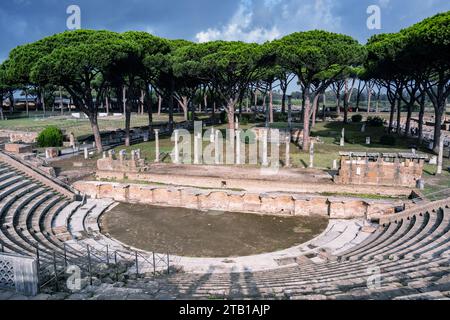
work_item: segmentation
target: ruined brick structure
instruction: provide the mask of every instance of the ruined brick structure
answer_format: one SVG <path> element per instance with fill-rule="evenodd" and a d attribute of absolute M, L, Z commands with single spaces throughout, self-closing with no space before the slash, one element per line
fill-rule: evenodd
<path fill-rule="evenodd" d="M 400 186 L 409 187 L 416 187 L 417 181 L 422 178 L 424 162 L 427 156 L 409 153 L 372 153 L 350 152 L 340 152 L 341 159 L 339 173 L 335 178 L 335 182 L 343 184 L 370 185 Z"/>
<path fill-rule="evenodd" d="M 119 157 L 117 158 L 113 150 L 110 150 L 107 157 L 105 152 L 102 159 L 97 160 L 97 166 L 98 170 L 118 172 L 134 172 L 134 173 L 147 171 L 148 167 L 144 159 L 141 158 L 140 150 L 132 150 L 130 158 L 128 159 L 125 149 L 119 152 Z"/>

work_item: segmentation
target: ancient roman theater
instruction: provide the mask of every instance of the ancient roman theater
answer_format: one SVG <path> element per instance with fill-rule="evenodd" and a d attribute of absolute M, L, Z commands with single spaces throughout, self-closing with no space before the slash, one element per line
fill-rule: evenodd
<path fill-rule="evenodd" d="M 95 163 L 95 175 L 68 184 L 45 173 L 52 169 L 46 164 L 36 165 L 37 158 L 30 155 L 23 145 L 8 144 L 0 155 L 1 195 L 1 283 L 27 295 L 73 296 L 80 299 L 125 298 L 166 299 L 189 298 L 349 299 L 442 298 L 448 285 L 448 235 L 450 231 L 449 198 L 432 202 L 422 200 L 411 183 L 420 177 L 425 157 L 418 154 L 397 154 L 392 163 L 392 154 L 341 153 L 338 171 L 333 179 L 320 170 L 280 167 L 275 175 L 262 175 L 259 167 L 207 165 L 151 162 L 141 158 L 139 149 L 128 153 L 105 152 Z M 79 288 L 72 293 L 67 265 L 80 274 Z M 360 180 L 360 169 L 368 172 L 366 181 Z M 351 184 L 341 182 L 349 179 L 355 181 Z M 369 197 L 370 192 L 381 197 Z"/>
<path fill-rule="evenodd" d="M 239 305 L 228 317 L 282 318 L 274 315 L 289 304 L 297 316 L 306 314 L 300 303 L 281 303 L 274 300 L 450 300 L 450 19 L 449 2 L 417 1 L 412 7 L 386 0 L 368 4 L 346 0 L 348 4 L 314 0 L 295 1 L 271 0 L 202 1 L 159 5 L 149 0 L 115 1 L 113 6 L 103 1 L 82 1 L 65 8 L 64 1 L 16 1 L 11 5 L 0 3 L 0 17 L 12 17 L 2 28 L 4 46 L 0 47 L 0 304 L 5 300 L 156 300 L 144 305 L 143 316 L 158 314 L 156 303 L 167 318 L 225 316 L 223 308 Z M 137 310 L 117 303 L 95 307 L 105 317 L 108 312 Z M 86 308 L 68 307 L 65 312 L 78 311 L 93 316 Z M 316 308 L 314 303 L 307 303 L 316 313 L 336 308 Z M 68 31 L 60 25 L 66 13 Z M 173 300 L 169 307 L 157 300 Z M 14 307 L 17 312 L 37 309 Z M 344 314 L 358 314 L 349 308 Z"/>

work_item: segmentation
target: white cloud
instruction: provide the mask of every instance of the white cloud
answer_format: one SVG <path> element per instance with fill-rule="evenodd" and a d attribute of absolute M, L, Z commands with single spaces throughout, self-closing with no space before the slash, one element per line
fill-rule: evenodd
<path fill-rule="evenodd" d="M 383 8 L 385 8 L 389 6 L 390 2 L 390 0 L 378 0 L 379 5 Z"/>
<path fill-rule="evenodd" d="M 209 28 L 205 31 L 202 31 L 196 34 L 196 39 L 200 42 L 206 42 L 216 40 L 239 40 L 249 42 L 263 42 L 268 40 L 272 40 L 279 36 L 280 34 L 276 26 L 269 29 L 259 26 L 254 26 L 252 5 L 252 1 L 241 1 L 237 11 L 226 25 L 220 28 Z M 274 0 L 271 0 L 270 5 L 274 4 Z"/>
<path fill-rule="evenodd" d="M 282 1 L 278 0 L 265 0 L 262 2 L 256 3 L 251 0 L 241 0 L 241 1 L 236 11 L 229 21 L 224 25 L 219 27 L 212 27 L 201 31 L 196 34 L 197 41 L 202 42 L 217 40 L 238 40 L 250 42 L 262 42 L 275 39 L 287 34 L 297 31 L 316 29 L 323 29 L 338 32 L 341 26 L 341 18 L 334 15 L 332 11 L 335 3 L 331 0 L 303 0 L 305 1 L 291 0 Z"/>

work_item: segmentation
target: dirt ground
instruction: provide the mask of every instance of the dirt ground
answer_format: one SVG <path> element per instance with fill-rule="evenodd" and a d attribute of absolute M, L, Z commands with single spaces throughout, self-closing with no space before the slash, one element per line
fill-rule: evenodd
<path fill-rule="evenodd" d="M 179 255 L 201 257 L 229 257 L 242 256 L 270 252 L 288 248 L 305 242 L 313 238 L 324 230 L 328 223 L 328 219 L 323 217 L 284 217 L 243 213 L 234 213 L 218 211 L 200 211 L 182 208 L 159 207 L 146 205 L 126 204 L 120 204 L 101 218 L 102 233 L 107 233 L 126 244 L 149 251 L 162 252 Z"/>
<path fill-rule="evenodd" d="M 305 182 L 315 181 L 317 183 L 323 182 L 321 183 L 331 182 L 332 177 L 326 172 L 316 169 L 290 168 L 280 168 L 276 175 L 261 175 L 261 167 L 253 166 L 230 166 L 200 165 L 202 166 L 169 164 L 163 163 L 165 164 L 151 164 L 150 168 L 150 172 L 169 175 L 177 175 L 181 174 L 196 177 L 194 176 L 207 177 L 217 177 L 225 179 L 230 178 L 234 178 L 264 180 L 286 181 Z"/>

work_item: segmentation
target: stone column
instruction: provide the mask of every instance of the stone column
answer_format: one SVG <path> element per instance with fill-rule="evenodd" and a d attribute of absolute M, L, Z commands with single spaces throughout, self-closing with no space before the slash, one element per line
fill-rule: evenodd
<path fill-rule="evenodd" d="M 219 140 L 220 136 L 219 137 L 220 132 L 219 130 L 215 130 L 215 163 L 216 165 L 220 164 L 220 153 L 221 153 Z"/>
<path fill-rule="evenodd" d="M 71 132 L 69 135 L 70 147 L 74 147 L 75 145 L 75 138 L 74 133 Z"/>
<path fill-rule="evenodd" d="M 268 130 L 267 128 L 263 130 L 263 134 L 262 149 L 262 165 L 264 166 L 268 166 Z"/>
<path fill-rule="evenodd" d="M 310 161 L 309 166 L 310 168 L 314 168 L 314 143 L 315 142 L 311 141 L 310 146 Z"/>
<path fill-rule="evenodd" d="M 103 150 L 103 156 L 102 156 L 104 160 L 107 156 L 106 155 L 106 154 L 105 150 L 104 152 Z"/>
<path fill-rule="evenodd" d="M 341 134 L 340 145 L 341 147 L 345 146 L 345 128 L 343 128 Z"/>
<path fill-rule="evenodd" d="M 119 160 L 121 165 L 122 165 L 124 160 L 125 160 L 125 156 L 126 152 L 125 150 L 120 150 L 119 155 Z"/>
<path fill-rule="evenodd" d="M 444 136 L 441 136 L 439 147 L 439 151 L 437 165 L 437 169 L 436 174 L 440 175 L 441 174 L 442 174 L 443 161 L 444 145 Z"/>
<path fill-rule="evenodd" d="M 159 139 L 159 129 L 154 129 L 155 139 L 155 163 L 159 163 L 160 161 L 160 156 Z"/>
<path fill-rule="evenodd" d="M 88 150 L 86 146 L 84 149 L 84 158 L 86 161 L 89 157 Z"/>
<path fill-rule="evenodd" d="M 227 136 L 225 141 L 226 143 L 225 150 L 226 148 L 226 164 L 230 165 L 234 165 L 235 163 L 235 138 L 236 132 L 235 134 L 235 129 L 228 129 L 227 128 L 226 133 Z"/>
<path fill-rule="evenodd" d="M 290 94 L 288 97 L 288 127 L 290 131 L 292 128 L 292 97 Z"/>
<path fill-rule="evenodd" d="M 196 133 L 194 136 L 194 164 L 200 164 L 200 153 L 199 151 L 200 143 L 202 143 L 202 140 L 201 133 Z"/>
<path fill-rule="evenodd" d="M 285 165 L 286 167 L 290 167 L 290 150 L 291 136 L 289 131 L 285 139 L 286 148 L 285 161 Z"/>
<path fill-rule="evenodd" d="M 174 149 L 174 161 L 177 165 L 178 164 L 180 163 L 179 152 L 179 146 L 178 142 L 179 138 L 179 130 L 174 130 L 174 144 L 175 142 Z"/>
<path fill-rule="evenodd" d="M 215 141 L 215 132 L 214 128 L 211 128 L 210 137 L 210 143 L 214 143 Z"/>
<path fill-rule="evenodd" d="M 240 165 L 241 163 L 241 141 L 240 136 L 241 130 L 237 130 L 235 131 L 236 141 L 236 162 L 235 160 L 236 165 Z"/>
<path fill-rule="evenodd" d="M 335 160 L 334 158 L 333 163 L 332 169 L 334 170 L 337 170 L 338 168 L 338 164 L 336 159 Z"/>

